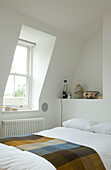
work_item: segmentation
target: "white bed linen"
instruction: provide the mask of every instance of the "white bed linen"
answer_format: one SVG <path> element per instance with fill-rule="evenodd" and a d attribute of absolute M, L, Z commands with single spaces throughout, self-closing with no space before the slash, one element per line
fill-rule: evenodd
<path fill-rule="evenodd" d="M 0 170 L 56 170 L 54 166 L 49 162 L 43 158 L 34 154 L 30 152 L 24 151 L 22 151 L 14 147 L 5 145 L 0 143 Z"/>
<path fill-rule="evenodd" d="M 79 130 L 70 128 L 60 127 L 55 128 L 50 130 L 46 130 L 38 133 L 35 133 L 35 135 L 37 134 L 49 137 L 57 138 L 65 140 L 70 142 L 75 143 L 93 148 L 94 149 L 95 149 L 100 156 L 106 168 L 106 170 L 111 170 L 111 135 L 102 134 L 89 132 Z M 55 170 L 54 166 L 46 160 L 45 159 L 41 157 L 26 151 L 22 151 L 16 148 L 2 144 L 0 144 L 0 170 L 44 170 Z"/>
<path fill-rule="evenodd" d="M 101 158 L 103 162 L 105 167 L 106 167 L 106 170 L 111 170 L 111 135 L 109 135 L 97 133 L 90 132 L 78 130 L 76 129 L 62 127 L 58 127 L 50 130 L 46 130 L 38 133 L 39 135 L 43 135 L 49 137 L 57 138 L 61 139 L 74 143 L 90 147 L 96 151 L 99 155 Z"/>

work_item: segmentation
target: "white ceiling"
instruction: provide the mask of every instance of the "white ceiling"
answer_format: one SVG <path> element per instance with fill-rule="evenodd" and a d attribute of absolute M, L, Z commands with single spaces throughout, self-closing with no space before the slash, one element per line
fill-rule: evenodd
<path fill-rule="evenodd" d="M 71 33 L 81 37 L 81 38 L 85 39 L 94 34 L 102 25 L 102 19 L 105 13 L 109 11 L 111 8 L 111 0 L 0 0 L 0 5 L 7 7 L 18 12 L 34 18 L 41 21 L 62 31 Z"/>

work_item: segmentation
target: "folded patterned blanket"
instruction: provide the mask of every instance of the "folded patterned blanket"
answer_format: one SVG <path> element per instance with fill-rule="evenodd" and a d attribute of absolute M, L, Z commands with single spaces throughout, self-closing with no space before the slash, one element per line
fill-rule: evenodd
<path fill-rule="evenodd" d="M 43 157 L 53 164 L 57 170 L 105 170 L 105 168 L 99 156 L 96 151 L 88 147 L 82 146 L 68 142 L 58 139 L 50 138 L 38 135 L 28 135 L 26 136 L 16 137 L 12 137 L 4 138 L 0 139 L 0 143 L 16 147 L 24 151 L 28 151 L 41 156 Z"/>

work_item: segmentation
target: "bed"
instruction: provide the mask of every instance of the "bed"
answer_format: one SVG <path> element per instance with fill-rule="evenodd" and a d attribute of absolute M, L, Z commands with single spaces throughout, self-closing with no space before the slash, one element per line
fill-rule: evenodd
<path fill-rule="evenodd" d="M 37 138 L 38 136 L 40 137 L 39 141 L 43 136 L 43 138 L 56 139 L 56 143 L 58 140 L 67 141 L 69 145 L 70 144 L 85 146 L 87 148 L 91 148 L 94 153 L 94 155 L 96 151 L 98 156 L 99 154 L 99 157 L 97 157 L 97 162 L 99 158 L 103 164 L 103 167 L 100 162 L 99 166 L 101 166 L 102 167 L 95 166 L 97 167 L 92 167 L 89 161 L 89 165 L 90 165 L 88 169 L 84 165 L 81 169 L 81 170 L 85 169 L 90 170 L 97 169 L 97 170 L 101 169 L 111 170 L 111 135 L 109 134 L 95 133 L 89 131 L 85 131 L 78 129 L 66 127 L 57 127 L 49 130 L 45 130 L 41 132 L 33 134 L 33 138 Z M 65 167 L 67 168 L 62 168 L 65 166 L 59 167 L 57 168 L 44 157 L 39 156 L 39 155 L 32 153 L 32 150 L 36 151 L 35 150 L 35 149 L 30 148 L 31 152 L 27 149 L 23 149 L 23 148 L 27 148 L 28 142 L 23 145 L 18 144 L 17 147 L 13 146 L 9 146 L 11 141 L 14 141 L 13 138 L 7 137 L 9 138 L 1 138 L 0 141 L 0 169 L 7 170 L 5 169 L 16 170 L 21 170 L 25 169 L 30 170 L 53 170 L 57 169 L 80 170 L 79 166 L 77 164 L 76 168 L 73 168 L 73 163 L 71 168 Z M 30 147 L 34 147 L 35 143 L 32 143 Z M 15 142 L 19 141 L 16 136 Z M 26 137 L 23 139 L 27 138 L 27 135 L 23 137 Z M 90 160 L 88 156 L 88 159 Z M 88 164 L 88 162 L 85 163 Z"/>

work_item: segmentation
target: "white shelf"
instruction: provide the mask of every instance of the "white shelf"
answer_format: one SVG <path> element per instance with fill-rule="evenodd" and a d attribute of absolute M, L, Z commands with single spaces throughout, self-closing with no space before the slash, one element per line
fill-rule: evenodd
<path fill-rule="evenodd" d="M 72 100 L 77 101 L 102 101 L 104 99 L 75 99 L 71 98 L 73 99 L 62 99 L 62 100 L 66 101 L 74 101 Z M 59 97 L 59 100 L 61 100 L 61 99 Z"/>

